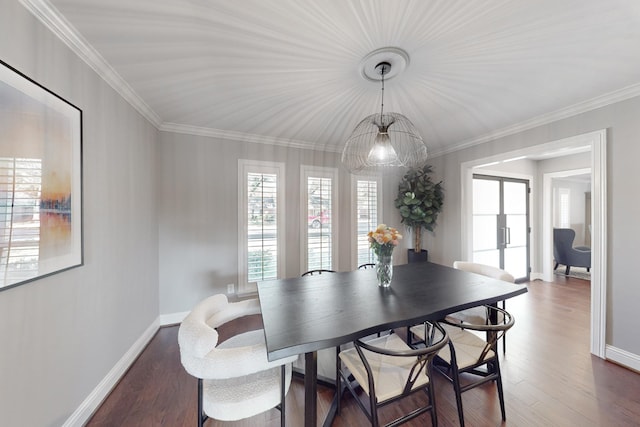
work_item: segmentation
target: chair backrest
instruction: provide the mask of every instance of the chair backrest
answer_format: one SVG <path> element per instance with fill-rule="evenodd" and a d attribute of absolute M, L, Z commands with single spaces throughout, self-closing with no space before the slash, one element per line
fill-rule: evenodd
<path fill-rule="evenodd" d="M 178 336 L 181 361 L 186 371 L 194 377 L 205 379 L 223 379 L 243 376 L 281 365 L 281 361 L 271 364 L 267 359 L 267 353 L 262 330 L 241 334 L 226 341 L 220 346 L 218 342 L 219 336 L 216 328 L 234 319 L 241 317 L 260 313 L 259 301 L 255 299 L 229 303 L 226 295 L 220 294 L 210 297 L 198 303 L 180 325 Z"/>
<path fill-rule="evenodd" d="M 553 242 L 554 258 L 558 263 L 566 265 L 568 263 L 568 255 L 573 247 L 573 243 L 575 238 L 575 230 L 568 228 L 553 228 Z"/>
<path fill-rule="evenodd" d="M 310 270 L 303 273 L 301 276 L 302 277 L 310 275 L 319 275 L 325 273 L 334 273 L 337 271 L 325 269 L 313 269 L 315 270 Z"/>
<path fill-rule="evenodd" d="M 358 266 L 358 269 L 373 269 L 375 266 L 375 264 L 373 263 L 365 263 Z"/>
<path fill-rule="evenodd" d="M 504 270 L 491 266 L 483 264 L 471 262 L 459 261 L 455 261 L 452 266 L 457 269 L 482 275 L 488 277 L 512 283 L 516 282 L 514 276 Z"/>
<path fill-rule="evenodd" d="M 496 347 L 496 342 L 503 337 L 506 332 L 514 325 L 515 319 L 510 313 L 503 309 L 493 306 L 485 305 L 486 315 L 487 322 L 482 324 L 478 323 L 470 323 L 463 321 L 450 322 L 446 319 L 440 322 L 451 326 L 447 327 L 447 331 L 458 331 L 456 332 L 451 332 L 451 340 L 455 347 L 457 339 L 456 334 L 464 335 L 466 330 L 482 332 L 486 332 L 486 338 L 483 350 L 479 354 L 478 361 L 484 360 L 485 356 Z M 463 342 L 468 339 L 463 338 L 461 341 Z"/>

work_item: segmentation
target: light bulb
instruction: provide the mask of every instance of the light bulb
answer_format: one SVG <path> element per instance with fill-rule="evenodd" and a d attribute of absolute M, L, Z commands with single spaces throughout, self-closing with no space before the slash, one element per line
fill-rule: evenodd
<path fill-rule="evenodd" d="M 383 166 L 395 164 L 398 160 L 397 154 L 390 142 L 389 134 L 384 130 L 380 129 L 374 140 L 374 144 L 368 155 L 368 162 L 373 165 L 379 166 Z"/>

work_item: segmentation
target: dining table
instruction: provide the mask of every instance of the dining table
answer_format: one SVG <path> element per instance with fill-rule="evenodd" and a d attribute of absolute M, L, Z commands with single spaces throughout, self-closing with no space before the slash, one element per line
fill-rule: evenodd
<path fill-rule="evenodd" d="M 448 314 L 480 305 L 491 304 L 528 292 L 526 286 L 510 283 L 426 261 L 394 266 L 390 287 L 378 287 L 375 269 L 368 269 L 265 281 L 258 283 L 258 295 L 261 307 L 268 360 L 272 361 L 292 355 L 304 354 L 305 427 L 317 426 L 317 352 L 322 349 L 333 348 L 378 332 L 442 319 Z M 330 425 L 335 415 L 335 404 L 325 418 L 324 425 Z"/>

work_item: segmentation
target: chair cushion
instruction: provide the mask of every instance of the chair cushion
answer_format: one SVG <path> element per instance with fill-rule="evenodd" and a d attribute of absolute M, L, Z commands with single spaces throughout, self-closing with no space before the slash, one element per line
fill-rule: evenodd
<path fill-rule="evenodd" d="M 481 361 L 480 358 L 482 352 L 487 344 L 485 340 L 471 332 L 451 325 L 441 324 L 450 336 L 450 345 L 454 346 L 455 350 L 457 365 L 460 370 L 476 364 Z M 449 346 L 445 346 L 439 351 L 438 356 L 451 364 L 451 355 Z M 489 350 L 482 360 L 487 360 L 495 356 L 494 350 Z"/>
<path fill-rule="evenodd" d="M 281 368 L 277 367 L 246 376 L 217 380 L 203 380 L 203 410 L 209 417 L 223 421 L 232 421 L 250 417 L 271 409 L 280 404 L 280 376 Z M 291 379 L 291 364 L 286 366 L 285 387 L 285 393 L 289 390 Z"/>
<path fill-rule="evenodd" d="M 387 356 L 362 349 L 371 367 L 377 400 L 380 402 L 402 394 L 407 378 L 416 358 L 411 357 Z M 355 348 L 351 348 L 340 352 L 339 357 L 353 375 L 365 392 L 369 395 L 369 387 L 366 370 Z M 370 345 L 397 351 L 408 350 L 412 349 L 396 334 L 391 334 L 367 341 Z M 422 372 L 414 384 L 413 389 L 421 387 L 429 383 L 427 372 Z"/>

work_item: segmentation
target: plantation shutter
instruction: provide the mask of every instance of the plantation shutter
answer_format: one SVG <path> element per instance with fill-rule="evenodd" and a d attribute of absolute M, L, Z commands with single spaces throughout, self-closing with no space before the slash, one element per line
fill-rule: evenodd
<path fill-rule="evenodd" d="M 377 182 L 368 180 L 358 180 L 356 183 L 356 203 L 357 245 L 357 265 L 375 262 L 375 256 L 370 249 L 370 245 L 368 239 L 368 232 L 375 229 L 378 224 L 378 214 L 377 210 L 378 202 L 378 195 Z"/>
<path fill-rule="evenodd" d="M 247 173 L 247 180 L 247 214 L 248 222 L 247 245 L 247 262 L 248 282 L 255 282 L 277 278 L 278 252 L 277 202 L 277 174 Z"/>
<path fill-rule="evenodd" d="M 307 270 L 320 269 L 333 269 L 332 260 L 333 242 L 331 229 L 333 216 L 332 205 L 332 179 L 330 178 L 308 176 L 307 181 L 308 224 L 307 231 Z"/>

